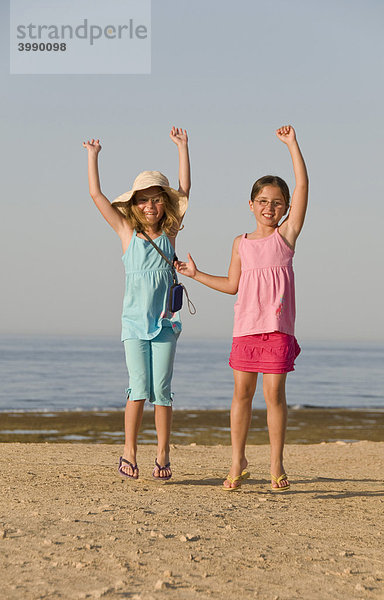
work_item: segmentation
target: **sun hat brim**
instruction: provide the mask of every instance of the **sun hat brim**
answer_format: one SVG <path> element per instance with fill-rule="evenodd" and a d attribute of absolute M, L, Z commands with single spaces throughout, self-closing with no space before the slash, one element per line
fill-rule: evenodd
<path fill-rule="evenodd" d="M 180 217 L 183 217 L 188 207 L 188 197 L 184 194 L 170 187 L 168 180 L 164 175 L 159 172 L 153 171 L 146 171 L 139 174 L 135 180 L 132 189 L 122 194 L 112 201 L 112 205 L 118 208 L 123 208 L 131 202 L 136 192 L 142 190 L 155 186 L 161 187 L 167 194 L 170 199 L 178 208 Z"/>

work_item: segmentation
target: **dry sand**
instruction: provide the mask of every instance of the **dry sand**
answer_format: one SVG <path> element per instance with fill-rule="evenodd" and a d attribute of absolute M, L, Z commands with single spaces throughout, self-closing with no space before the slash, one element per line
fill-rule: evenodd
<path fill-rule="evenodd" d="M 2 599 L 13 600 L 102 598 L 139 600 L 227 598 L 271 600 L 384 599 L 383 538 L 384 485 L 381 478 L 383 474 L 384 443 L 355 442 L 309 445 L 287 445 L 286 450 L 286 468 L 292 483 L 291 491 L 278 495 L 270 491 L 268 477 L 268 446 L 248 446 L 251 477 L 238 492 L 229 493 L 222 490 L 221 483 L 229 465 L 230 450 L 229 446 L 175 446 L 172 450 L 173 480 L 160 484 L 150 478 L 156 447 L 141 445 L 139 455 L 140 479 L 136 482 L 117 475 L 118 446 L 81 444 L 1 444 L 1 476 L 0 527 Z"/>

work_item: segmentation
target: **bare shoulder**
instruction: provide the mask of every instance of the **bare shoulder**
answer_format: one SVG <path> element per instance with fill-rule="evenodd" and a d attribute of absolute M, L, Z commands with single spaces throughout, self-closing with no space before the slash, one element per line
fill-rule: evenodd
<path fill-rule="evenodd" d="M 243 234 L 240 234 L 234 238 L 233 245 L 233 251 L 238 251 L 239 245 L 243 236 Z"/>
<path fill-rule="evenodd" d="M 239 234 L 241 235 L 236 236 L 234 239 L 233 245 L 234 247 L 238 247 L 239 244 L 243 236 L 243 234 Z"/>
<path fill-rule="evenodd" d="M 239 249 L 240 243 L 242 239 L 243 235 L 242 234 L 237 236 L 234 239 L 232 249 L 232 259 L 240 259 Z"/>

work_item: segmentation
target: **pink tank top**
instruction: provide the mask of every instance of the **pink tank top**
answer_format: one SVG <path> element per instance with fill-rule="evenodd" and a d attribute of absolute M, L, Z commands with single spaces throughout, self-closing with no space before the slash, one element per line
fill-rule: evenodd
<path fill-rule="evenodd" d="M 268 237 L 255 240 L 250 240 L 243 235 L 239 244 L 239 252 L 241 260 L 241 273 L 238 292 L 238 298 L 234 308 L 235 313 L 233 335 L 234 337 L 278 331 L 294 336 L 295 306 L 294 275 L 292 264 L 294 252 L 283 239 L 276 228 L 275 232 Z"/>

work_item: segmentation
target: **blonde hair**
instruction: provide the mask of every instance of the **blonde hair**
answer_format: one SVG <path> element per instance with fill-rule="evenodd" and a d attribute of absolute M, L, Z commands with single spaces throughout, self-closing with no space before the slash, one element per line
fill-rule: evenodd
<path fill-rule="evenodd" d="M 159 227 L 166 235 L 171 237 L 175 236 L 180 229 L 180 217 L 178 205 L 171 199 L 165 191 L 162 192 L 164 199 L 164 214 L 159 222 Z M 133 195 L 130 202 L 127 203 L 125 207 L 117 207 L 124 215 L 132 229 L 135 229 L 139 234 L 146 230 L 147 222 L 144 215 L 135 202 L 135 195 Z"/>

